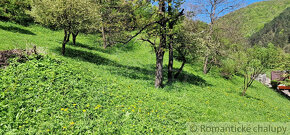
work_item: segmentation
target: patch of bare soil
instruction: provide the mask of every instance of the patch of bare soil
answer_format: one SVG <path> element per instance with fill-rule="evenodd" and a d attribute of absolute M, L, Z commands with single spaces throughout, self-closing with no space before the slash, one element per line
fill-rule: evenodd
<path fill-rule="evenodd" d="M 9 64 L 9 59 L 12 58 L 18 57 L 22 59 L 22 60 L 26 59 L 27 54 L 28 55 L 37 54 L 36 47 L 35 45 L 32 49 L 23 50 L 21 49 L 16 49 L 10 50 L 0 51 L 0 68 L 3 67 L 8 66 Z"/>

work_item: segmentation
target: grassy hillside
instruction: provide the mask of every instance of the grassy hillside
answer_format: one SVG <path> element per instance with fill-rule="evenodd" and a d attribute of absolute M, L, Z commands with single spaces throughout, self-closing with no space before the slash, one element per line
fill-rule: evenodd
<path fill-rule="evenodd" d="M 237 19 L 242 22 L 238 24 L 240 29 L 240 30 L 245 37 L 249 37 L 263 28 L 266 23 L 268 23 L 278 16 L 288 7 L 290 7 L 290 1 L 288 0 L 270 0 L 268 1 L 264 1 L 255 3 L 226 15 L 220 19 L 219 18 L 219 23 L 230 20 L 230 23 L 236 21 Z M 232 23 L 232 24 L 236 25 L 236 23 Z"/>
<path fill-rule="evenodd" d="M 173 134 L 186 132 L 186 122 L 236 122 L 240 121 L 249 122 L 290 122 L 290 115 L 289 100 L 270 89 L 256 82 L 248 91 L 248 96 L 240 97 L 242 78 L 236 76 L 231 80 L 222 79 L 215 71 L 208 75 L 202 75 L 201 65 L 187 65 L 180 79 L 171 84 L 167 84 L 164 89 L 154 89 L 154 68 L 155 56 L 150 47 L 139 42 L 135 42 L 125 46 L 119 46 L 105 50 L 101 48 L 97 37 L 89 35 L 79 35 L 76 46 L 68 45 L 66 57 L 60 56 L 60 50 L 63 31 L 54 31 L 38 26 L 25 27 L 0 21 L 0 50 L 29 47 L 36 44 L 47 56 L 35 58 L 31 56 L 29 61 L 22 63 L 13 60 L 9 67 L 0 70 L 0 134 L 6 133 L 27 134 L 41 133 L 60 134 L 81 134 L 95 133 L 150 134 Z M 174 66 L 176 68 L 181 64 L 177 62 Z"/>

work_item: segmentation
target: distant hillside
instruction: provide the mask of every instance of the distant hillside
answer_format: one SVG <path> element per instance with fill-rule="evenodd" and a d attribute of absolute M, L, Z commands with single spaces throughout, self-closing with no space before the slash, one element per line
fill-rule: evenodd
<path fill-rule="evenodd" d="M 263 29 L 262 29 L 258 32 L 254 34 L 250 37 L 250 41 L 252 45 L 256 44 L 263 45 L 267 45 L 268 43 L 272 43 L 284 49 L 288 52 L 290 52 L 290 46 L 289 48 L 290 42 L 290 7 L 289 7 L 277 17 L 273 20 L 265 25 Z"/>
<path fill-rule="evenodd" d="M 242 36 L 246 37 L 250 37 L 255 33 L 263 29 L 264 25 L 270 22 L 276 17 L 280 15 L 287 7 L 290 7 L 290 1 L 288 0 L 269 0 L 271 1 L 267 1 L 259 2 L 255 3 L 228 14 L 218 20 L 218 24 L 222 24 L 223 27 L 227 26 L 228 27 L 237 27 L 239 31 L 240 31 Z M 228 35 L 232 33 L 227 33 L 227 31 L 225 31 Z"/>

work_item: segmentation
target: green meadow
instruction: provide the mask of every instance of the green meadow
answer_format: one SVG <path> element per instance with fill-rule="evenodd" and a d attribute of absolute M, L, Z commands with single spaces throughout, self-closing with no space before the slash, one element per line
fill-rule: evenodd
<path fill-rule="evenodd" d="M 11 59 L 10 65 L 4 69 L 0 69 L 0 134 L 118 134 L 186 134 L 186 122 L 290 122 L 290 115 L 289 100 L 278 93 L 257 82 L 247 91 L 247 96 L 241 96 L 243 81 L 242 77 L 235 76 L 230 81 L 220 77 L 218 69 L 214 69 L 207 75 L 202 74 L 202 63 L 186 64 L 181 76 L 169 84 L 166 79 L 164 89 L 154 89 L 155 64 L 155 54 L 149 44 L 134 40 L 126 45 L 120 45 L 105 49 L 101 47 L 101 40 L 99 36 L 81 34 L 77 39 L 77 45 L 68 42 L 66 56 L 61 56 L 61 43 L 63 39 L 63 31 L 53 31 L 38 25 L 32 25 L 27 27 L 7 22 L 0 22 L 0 50 L 22 49 L 29 48 L 35 45 L 42 56 L 30 56 L 26 62 L 20 62 L 15 59 Z M 178 69 L 182 62 L 175 62 L 174 68 Z M 165 66 L 168 62 L 167 53 L 165 55 Z"/>

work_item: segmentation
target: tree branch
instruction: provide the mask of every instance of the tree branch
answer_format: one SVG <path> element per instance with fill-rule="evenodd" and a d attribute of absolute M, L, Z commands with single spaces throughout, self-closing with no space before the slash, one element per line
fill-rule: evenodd
<path fill-rule="evenodd" d="M 150 43 L 154 48 L 155 52 L 156 50 L 156 44 L 154 43 L 149 39 L 147 39 L 141 38 L 140 40 Z"/>
<path fill-rule="evenodd" d="M 138 31 L 135 35 L 131 37 L 126 41 L 125 42 L 119 41 L 121 43 L 125 44 L 129 43 L 132 39 L 136 37 L 144 30 L 148 27 L 154 24 L 159 22 L 160 21 L 155 21 L 153 22 L 152 22 L 146 25 Z"/>

